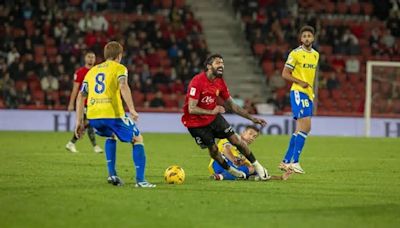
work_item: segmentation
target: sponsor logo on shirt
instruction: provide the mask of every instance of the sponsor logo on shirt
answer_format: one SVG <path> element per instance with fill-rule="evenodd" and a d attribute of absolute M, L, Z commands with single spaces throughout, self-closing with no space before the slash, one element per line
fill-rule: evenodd
<path fill-rule="evenodd" d="M 201 102 L 206 104 L 209 105 L 213 103 L 215 103 L 215 98 L 214 98 L 210 96 L 206 96 L 202 98 L 201 101 Z"/>

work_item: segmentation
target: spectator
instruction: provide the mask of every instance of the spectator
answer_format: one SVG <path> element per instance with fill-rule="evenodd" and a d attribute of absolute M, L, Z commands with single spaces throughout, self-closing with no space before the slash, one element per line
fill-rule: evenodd
<path fill-rule="evenodd" d="M 327 81 L 327 84 L 326 85 L 328 90 L 330 90 L 330 91 L 338 88 L 339 86 L 339 82 L 336 77 L 336 73 L 332 72 L 329 77 Z"/>
<path fill-rule="evenodd" d="M 145 82 L 143 86 L 142 87 L 142 93 L 154 93 L 156 90 L 151 78 L 148 78 Z"/>
<path fill-rule="evenodd" d="M 330 64 L 328 62 L 325 54 L 323 53 L 320 54 L 319 65 L 319 69 L 323 72 L 327 72 L 332 70 L 332 68 Z"/>
<path fill-rule="evenodd" d="M 184 92 L 184 85 L 182 81 L 183 80 L 177 79 L 176 80 L 175 79 L 171 85 L 171 92 L 177 94 L 184 94 L 185 90 Z"/>
<path fill-rule="evenodd" d="M 20 55 L 16 48 L 17 47 L 12 47 L 10 53 L 9 51 L 7 57 L 7 61 L 8 65 L 10 65 L 15 61 L 20 58 Z"/>
<path fill-rule="evenodd" d="M 163 99 L 163 93 L 161 91 L 157 91 L 157 93 L 156 93 L 154 98 L 150 101 L 150 107 L 155 108 L 161 108 L 165 107 L 165 101 Z"/>
<path fill-rule="evenodd" d="M 360 61 L 355 57 L 351 57 L 346 60 L 346 66 L 345 68 L 347 73 L 359 73 L 360 69 Z"/>
<path fill-rule="evenodd" d="M 93 27 L 94 31 L 108 31 L 109 22 L 108 24 L 108 22 L 103 15 L 99 13 L 95 13 L 92 17 L 92 19 Z"/>
<path fill-rule="evenodd" d="M 166 76 L 168 75 L 165 75 L 163 67 L 159 67 L 158 71 L 157 72 L 153 77 L 153 83 L 156 84 L 168 84 L 169 82 L 169 77 Z"/>
<path fill-rule="evenodd" d="M 18 100 L 17 95 L 15 88 L 15 84 L 14 80 L 11 79 L 9 73 L 5 73 L 1 79 L 0 77 L 0 91 L 4 101 L 6 107 L 9 108 L 17 108 L 18 104 Z"/>
<path fill-rule="evenodd" d="M 43 91 L 48 92 L 57 91 L 59 88 L 59 84 L 58 79 L 51 75 L 45 75 L 41 80 L 41 87 Z"/>
<path fill-rule="evenodd" d="M 55 27 L 54 26 L 54 31 L 53 33 L 55 38 L 57 39 L 62 37 L 66 37 L 68 32 L 68 28 L 64 25 L 64 23 L 60 21 L 60 23 L 59 21 Z"/>
<path fill-rule="evenodd" d="M 394 36 L 392 35 L 390 30 L 388 29 L 387 29 L 381 39 L 381 42 L 383 46 L 385 49 L 386 50 L 390 50 L 394 47 L 395 43 L 395 41 L 396 41 Z"/>
<path fill-rule="evenodd" d="M 244 106 L 243 108 L 250 114 L 257 114 L 256 108 L 254 103 L 249 99 L 245 99 Z"/>
<path fill-rule="evenodd" d="M 93 11 L 97 11 L 97 0 L 83 0 L 82 5 L 82 11 L 87 12 L 91 10 Z"/>
<path fill-rule="evenodd" d="M 354 54 L 359 54 L 360 50 L 358 38 L 348 29 L 346 29 L 345 32 L 342 37 L 342 45 L 344 49 L 342 53 L 347 54 L 353 55 Z"/>
<path fill-rule="evenodd" d="M 85 33 L 86 32 L 89 30 L 93 29 L 93 22 L 89 12 L 88 11 L 84 11 L 86 12 L 84 17 L 80 19 L 78 23 L 78 28 L 79 26 L 80 31 Z"/>
<path fill-rule="evenodd" d="M 17 94 L 18 99 L 18 103 L 22 104 L 27 105 L 33 104 L 32 98 L 29 90 L 26 83 L 25 82 L 22 86 L 21 91 L 18 91 L 18 96 Z"/>

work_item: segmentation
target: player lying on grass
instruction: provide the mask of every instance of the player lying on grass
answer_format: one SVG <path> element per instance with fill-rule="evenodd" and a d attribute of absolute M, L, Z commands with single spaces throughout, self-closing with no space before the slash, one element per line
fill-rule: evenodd
<path fill-rule="evenodd" d="M 251 179 L 257 180 L 255 170 L 253 166 L 244 156 L 240 154 L 239 150 L 234 146 L 226 139 L 222 139 L 217 142 L 218 150 L 222 155 L 230 166 L 234 167 L 239 170 L 242 171 Z M 212 158 L 208 167 L 213 179 L 218 180 L 233 180 L 237 179 L 237 178 L 224 169 Z M 259 135 L 259 130 L 256 126 L 249 125 L 245 129 L 240 135 L 241 140 L 248 145 L 252 143 Z M 281 176 L 269 176 L 269 180 L 287 180 L 292 172 L 293 171 L 289 170 Z"/>

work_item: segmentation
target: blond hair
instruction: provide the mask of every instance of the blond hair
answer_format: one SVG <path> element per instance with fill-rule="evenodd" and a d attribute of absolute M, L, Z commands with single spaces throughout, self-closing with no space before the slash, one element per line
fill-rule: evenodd
<path fill-rule="evenodd" d="M 104 58 L 107 59 L 115 59 L 120 55 L 118 54 L 122 54 L 123 50 L 123 49 L 122 45 L 118 42 L 114 41 L 110 41 L 112 42 L 107 43 L 104 48 Z"/>

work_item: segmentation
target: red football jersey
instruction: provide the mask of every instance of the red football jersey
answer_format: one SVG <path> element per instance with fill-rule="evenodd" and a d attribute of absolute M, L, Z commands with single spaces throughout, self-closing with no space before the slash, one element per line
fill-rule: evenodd
<path fill-rule="evenodd" d="M 80 83 L 79 88 L 80 88 L 84 80 L 85 76 L 90 69 L 85 67 L 86 66 L 84 66 L 79 68 L 75 71 L 74 78 L 74 82 Z"/>
<path fill-rule="evenodd" d="M 86 66 L 84 66 L 79 68 L 75 71 L 74 78 L 74 82 L 80 83 L 79 84 L 79 88 L 78 86 L 79 90 L 77 91 L 80 91 L 82 84 L 87 73 L 90 69 L 85 67 Z M 85 102 L 85 107 L 87 103 L 87 99 L 85 99 L 84 104 Z"/>
<path fill-rule="evenodd" d="M 182 117 L 182 123 L 187 127 L 202 127 L 207 125 L 211 123 L 216 117 L 216 115 L 202 115 L 190 114 L 188 110 L 188 102 L 190 98 L 198 100 L 197 106 L 203 109 L 212 110 L 216 107 L 217 103 L 217 96 L 221 97 L 223 100 L 227 100 L 230 96 L 229 91 L 224 80 L 221 78 L 216 78 L 213 80 L 208 79 L 205 72 L 195 75 L 189 84 L 188 91 L 186 95 L 185 102 L 183 109 L 184 113 Z"/>

